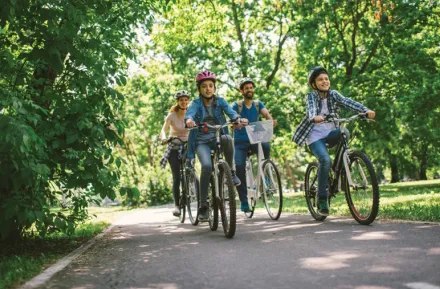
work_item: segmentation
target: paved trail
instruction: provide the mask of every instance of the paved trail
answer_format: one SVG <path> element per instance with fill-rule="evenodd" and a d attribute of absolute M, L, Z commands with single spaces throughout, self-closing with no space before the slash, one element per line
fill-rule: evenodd
<path fill-rule="evenodd" d="M 101 288 L 163 289 L 254 288 L 282 288 L 315 289 L 319 288 L 358 289 L 440 289 L 440 225 L 375 222 L 372 226 L 361 226 L 351 219 L 331 218 L 322 223 L 314 221 L 309 216 L 285 214 L 277 221 L 271 221 L 263 211 L 250 220 L 239 214 L 236 236 L 232 239 L 225 238 L 220 224 L 218 231 L 212 232 L 205 223 L 196 227 L 188 223 L 181 224 L 172 216 L 169 207 L 130 212 L 119 221 L 112 231 L 48 282 L 42 288 L 96 289 Z"/>

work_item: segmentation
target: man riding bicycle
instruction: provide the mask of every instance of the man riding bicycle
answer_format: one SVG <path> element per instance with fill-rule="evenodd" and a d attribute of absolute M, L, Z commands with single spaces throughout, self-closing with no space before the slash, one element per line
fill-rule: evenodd
<path fill-rule="evenodd" d="M 237 191 L 238 191 L 241 204 L 241 211 L 246 212 L 250 212 L 247 195 L 246 170 L 246 158 L 249 150 L 256 154 L 258 149 L 258 144 L 253 144 L 251 145 L 245 129 L 234 129 L 234 137 L 235 157 L 236 171 L 237 175 L 241 181 L 241 185 L 237 186 Z M 250 78 L 246 77 L 241 80 L 239 84 L 240 93 L 242 93 L 243 99 L 234 103 L 232 107 L 242 118 L 246 118 L 250 122 L 255 122 L 259 120 L 260 113 L 266 120 L 273 120 L 272 116 L 262 102 L 258 100 L 254 100 L 254 96 L 255 82 Z M 263 150 L 265 159 L 269 158 L 270 152 L 270 143 L 262 143 Z M 274 120 L 274 126 L 278 123 Z"/>

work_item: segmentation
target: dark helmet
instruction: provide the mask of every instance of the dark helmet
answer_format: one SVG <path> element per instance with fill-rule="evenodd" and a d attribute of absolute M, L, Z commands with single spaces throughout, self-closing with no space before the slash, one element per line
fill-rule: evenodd
<path fill-rule="evenodd" d="M 246 77 L 242 79 L 239 84 L 239 88 L 240 90 L 243 89 L 243 86 L 248 83 L 252 83 L 255 88 L 255 84 L 254 82 L 251 78 L 247 77 Z"/>
<path fill-rule="evenodd" d="M 308 73 L 308 84 L 313 88 L 312 84 L 314 83 L 316 79 L 320 74 L 324 73 L 328 75 L 328 73 L 326 69 L 324 67 L 320 66 L 315 66 L 310 69 Z"/>
<path fill-rule="evenodd" d="M 199 72 L 196 77 L 197 86 L 200 86 L 201 82 L 205 81 L 206 80 L 212 80 L 215 84 L 216 80 L 216 76 L 213 72 L 206 70 Z"/>
<path fill-rule="evenodd" d="M 174 96 L 174 99 L 178 100 L 181 97 L 185 96 L 189 98 L 190 98 L 190 93 L 185 90 L 180 90 L 176 92 Z"/>

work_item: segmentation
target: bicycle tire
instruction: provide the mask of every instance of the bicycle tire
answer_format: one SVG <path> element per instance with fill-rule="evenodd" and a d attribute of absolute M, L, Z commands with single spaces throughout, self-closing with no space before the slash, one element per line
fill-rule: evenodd
<path fill-rule="evenodd" d="M 188 214 L 189 219 L 192 225 L 196 226 L 199 222 L 198 217 L 198 212 L 200 205 L 199 185 L 199 181 L 195 172 L 193 169 L 188 169 L 186 177 L 186 187 L 187 197 L 186 201 Z"/>
<path fill-rule="evenodd" d="M 248 188 L 247 192 L 248 202 L 248 203 L 250 210 L 249 212 L 245 212 L 245 216 L 248 218 L 252 218 L 254 214 L 257 199 L 256 198 L 256 191 L 254 188 L 254 192 L 252 196 L 249 196 L 250 193 Z M 246 174 L 247 185 L 249 185 L 250 180 L 254 178 L 252 177 L 254 176 L 250 177 L 247 175 L 252 173 L 252 170 L 250 170 L 246 169 Z M 248 167 L 248 164 L 246 164 L 246 168 Z M 251 166 L 252 164 L 250 163 L 249 165 Z"/>
<path fill-rule="evenodd" d="M 265 160 L 262 166 L 263 173 L 260 186 L 261 194 L 263 197 L 264 203 L 269 216 L 272 220 L 278 220 L 281 214 L 283 205 L 283 198 L 281 182 L 279 173 L 275 164 L 273 161 L 268 159 L 269 160 Z M 263 182 L 267 182 L 266 183 L 268 189 L 264 190 Z"/>
<path fill-rule="evenodd" d="M 349 156 L 350 162 L 350 170 L 352 179 L 354 184 L 357 184 L 363 181 L 369 181 L 370 187 L 363 183 L 360 189 L 354 189 L 349 186 L 345 172 L 343 175 L 345 177 L 343 178 L 346 200 L 351 214 L 358 223 L 364 225 L 368 225 L 372 223 L 377 216 L 379 208 L 379 188 L 376 174 L 372 163 L 368 156 L 362 152 L 358 151 L 352 151 Z M 363 163 L 364 168 L 360 168 Z M 365 175 L 365 180 L 362 175 Z"/>
<path fill-rule="evenodd" d="M 179 219 L 181 223 L 183 223 L 185 222 L 186 212 L 186 191 L 184 190 L 182 190 L 180 199 L 179 204 L 180 214 Z"/>
<path fill-rule="evenodd" d="M 256 201 L 254 198 L 251 198 L 249 204 L 250 211 L 249 212 L 245 212 L 245 216 L 248 218 L 252 218 L 253 216 L 255 211 Z"/>
<path fill-rule="evenodd" d="M 222 161 L 218 163 L 219 171 L 219 194 L 221 202 L 220 203 L 220 208 L 222 224 L 224 233 L 227 238 L 231 238 L 235 235 L 236 229 L 236 210 L 235 189 L 232 178 L 231 171 L 229 166 L 226 162 Z"/>
<path fill-rule="evenodd" d="M 209 216 L 208 221 L 211 231 L 216 231 L 218 228 L 219 220 L 218 211 L 218 205 L 217 200 L 215 196 L 215 190 L 214 192 L 215 185 L 211 175 L 210 189 L 208 193 L 208 210 Z"/>
<path fill-rule="evenodd" d="M 317 181 L 319 164 L 318 162 L 313 162 L 308 165 L 306 170 L 304 186 L 305 193 L 305 197 L 308 209 L 313 218 L 318 221 L 324 221 L 327 217 L 320 215 L 317 211 L 317 202 L 316 198 L 318 187 Z"/>

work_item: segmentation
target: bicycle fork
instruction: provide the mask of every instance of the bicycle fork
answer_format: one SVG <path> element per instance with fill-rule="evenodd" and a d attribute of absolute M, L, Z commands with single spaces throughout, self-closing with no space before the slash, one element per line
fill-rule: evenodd
<path fill-rule="evenodd" d="M 347 179 L 349 186 L 355 190 L 358 190 L 359 188 L 366 189 L 368 188 L 367 184 L 368 184 L 366 176 L 359 162 L 355 162 L 359 170 L 362 180 L 362 186 L 358 186 L 360 185 L 354 183 L 351 176 L 350 166 L 349 151 L 348 149 L 344 151 L 343 156 L 343 162 L 346 174 Z M 341 182 L 339 177 L 338 183 L 338 187 L 340 191 L 341 186 Z"/>

